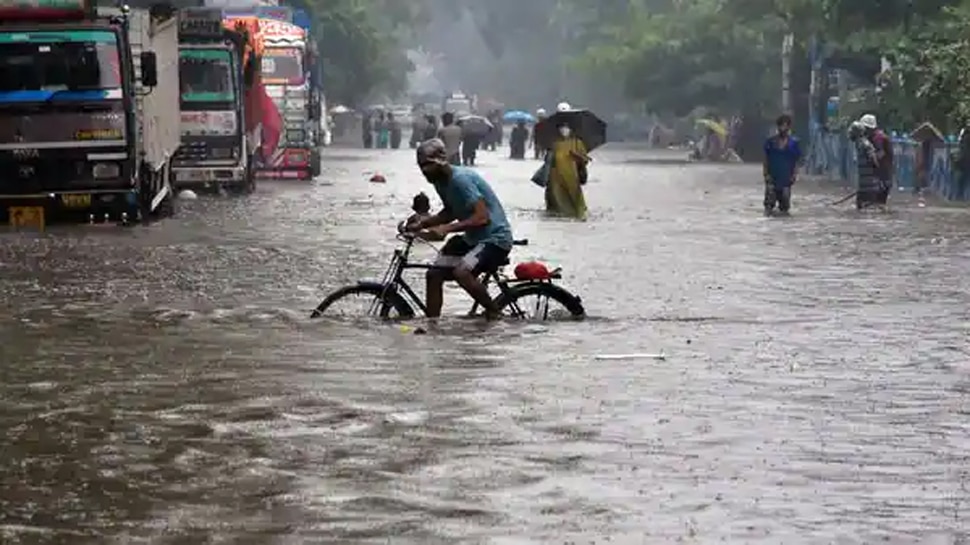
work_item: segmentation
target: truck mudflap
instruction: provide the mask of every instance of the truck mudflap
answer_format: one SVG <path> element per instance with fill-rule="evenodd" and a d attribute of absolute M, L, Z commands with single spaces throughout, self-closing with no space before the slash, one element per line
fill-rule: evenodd
<path fill-rule="evenodd" d="M 124 223 L 136 221 L 139 217 L 139 194 L 133 187 L 128 189 L 103 189 L 87 191 L 55 191 L 33 194 L 0 194 L 0 221 L 13 227 L 22 227 L 44 229 L 48 224 L 57 222 Z"/>
<path fill-rule="evenodd" d="M 312 165 L 314 157 L 318 155 L 308 148 L 279 148 L 268 161 L 259 168 L 257 172 L 260 177 L 278 179 L 291 179 L 308 180 L 314 177 Z"/>

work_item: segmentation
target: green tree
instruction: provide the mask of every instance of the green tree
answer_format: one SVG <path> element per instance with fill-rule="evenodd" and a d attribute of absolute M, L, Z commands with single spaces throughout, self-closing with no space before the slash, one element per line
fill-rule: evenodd
<path fill-rule="evenodd" d="M 928 119 L 943 130 L 955 130 L 970 120 L 970 1 L 964 0 L 960 5 L 943 7 L 936 16 L 923 19 L 911 27 L 906 35 L 898 36 L 889 49 L 893 67 L 883 76 L 884 104 L 908 126 Z"/>
<path fill-rule="evenodd" d="M 729 11 L 727 3 L 719 0 L 677 0 L 669 2 L 630 1 L 625 11 L 619 11 L 619 21 L 606 22 L 589 38 L 591 45 L 578 64 L 589 70 L 613 73 L 620 77 L 624 90 L 629 97 L 641 101 L 648 110 L 684 114 L 699 106 L 731 111 L 741 110 L 752 101 L 765 102 L 764 107 L 774 109 L 780 93 L 780 62 L 781 26 L 780 21 L 756 18 L 743 23 Z"/>
<path fill-rule="evenodd" d="M 806 52 L 811 39 L 822 41 L 828 53 L 855 52 L 876 62 L 883 54 L 895 62 L 894 76 L 880 97 L 886 107 L 902 117 L 962 115 L 962 85 L 967 73 L 966 37 L 970 32 L 965 23 L 969 9 L 952 8 L 969 0 L 630 0 L 610 2 L 607 10 L 598 11 L 596 0 L 569 0 L 574 9 L 593 14 L 595 23 L 585 37 L 589 46 L 577 63 L 591 73 L 612 74 L 628 95 L 653 111 L 683 113 L 699 105 L 725 110 L 751 110 L 754 103 L 763 111 L 777 111 L 781 85 L 781 45 L 785 34 L 792 33 L 795 40 L 795 71 L 807 72 Z M 808 78 L 797 81 L 804 89 L 793 89 L 796 100 L 808 94 Z"/>
<path fill-rule="evenodd" d="M 314 22 L 314 32 L 323 61 L 323 72 L 325 89 L 332 102 L 359 105 L 375 94 L 398 94 L 406 88 L 408 72 L 413 69 L 402 46 L 404 29 L 414 28 L 425 14 L 422 2 L 405 3 L 388 0 L 292 0 L 288 4 L 307 10 Z"/>

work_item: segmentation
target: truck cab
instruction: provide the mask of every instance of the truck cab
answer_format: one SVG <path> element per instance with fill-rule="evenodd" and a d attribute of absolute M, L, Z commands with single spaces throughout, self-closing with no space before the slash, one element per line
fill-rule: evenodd
<path fill-rule="evenodd" d="M 226 190 L 238 193 L 250 193 L 256 187 L 250 150 L 245 135 L 244 89 L 251 78 L 243 64 L 246 39 L 241 33 L 223 27 L 221 8 L 186 8 L 180 12 L 179 59 L 181 144 L 174 158 L 172 167 L 173 185 L 178 189 L 186 188 L 210 190 Z"/>
<path fill-rule="evenodd" d="M 21 0 L 0 0 L 0 216 L 17 225 L 44 225 L 52 215 L 79 216 L 86 219 L 129 221 L 171 211 L 172 192 L 163 174 L 173 148 L 165 137 L 165 126 L 146 127 L 145 117 L 154 117 L 169 97 L 165 84 L 159 84 L 159 57 L 165 58 L 166 40 L 177 41 L 174 12 L 123 9 L 104 14 L 87 0 L 48 0 L 33 6 Z"/>

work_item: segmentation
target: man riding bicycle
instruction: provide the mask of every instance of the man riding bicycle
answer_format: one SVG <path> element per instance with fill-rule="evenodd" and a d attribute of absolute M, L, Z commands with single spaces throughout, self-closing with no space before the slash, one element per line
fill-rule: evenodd
<path fill-rule="evenodd" d="M 417 148 L 417 163 L 427 181 L 433 185 L 444 206 L 443 210 L 433 216 L 411 222 L 406 227 L 409 232 L 421 232 L 422 238 L 439 240 L 451 233 L 464 233 L 449 238 L 441 250 L 440 255 L 426 275 L 426 295 L 427 317 L 434 318 L 440 317 L 443 295 L 443 282 L 454 279 L 485 311 L 487 319 L 499 318 L 499 311 L 479 277 L 482 273 L 495 270 L 505 264 L 513 245 L 512 231 L 501 203 L 487 182 L 473 169 L 450 165 L 444 141 L 436 138 L 421 143 Z"/>

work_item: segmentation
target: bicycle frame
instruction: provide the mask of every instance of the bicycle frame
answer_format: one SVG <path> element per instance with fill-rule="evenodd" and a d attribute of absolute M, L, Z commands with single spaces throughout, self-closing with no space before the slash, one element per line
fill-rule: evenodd
<path fill-rule="evenodd" d="M 414 244 L 415 237 L 399 235 L 399 239 L 405 242 L 404 248 L 395 249 L 392 259 L 380 283 L 384 288 L 381 299 L 382 301 L 388 289 L 394 289 L 411 305 L 419 310 L 422 314 L 427 315 L 427 307 L 425 303 L 410 286 L 404 277 L 404 271 L 409 270 L 428 270 L 442 268 L 428 263 L 409 263 L 409 256 Z M 495 284 L 503 294 L 508 294 L 510 281 L 499 276 L 498 270 L 482 273 L 482 281 L 486 288 L 491 284 Z M 475 313 L 480 305 L 476 301 L 471 308 L 471 313 Z M 518 315 L 525 314 L 517 307 L 512 309 Z M 380 303 L 376 299 L 369 311 L 375 310 L 373 306 Z M 383 308 L 381 314 L 385 314 Z"/>

